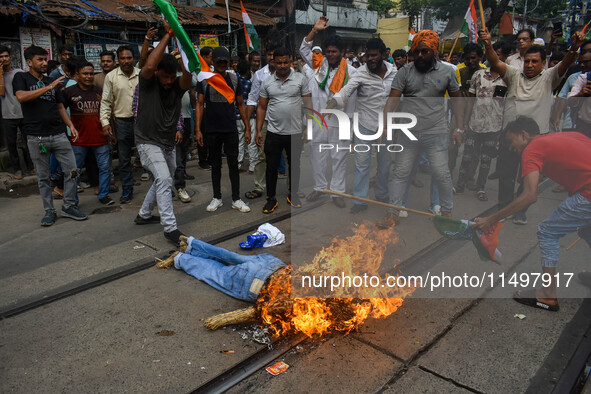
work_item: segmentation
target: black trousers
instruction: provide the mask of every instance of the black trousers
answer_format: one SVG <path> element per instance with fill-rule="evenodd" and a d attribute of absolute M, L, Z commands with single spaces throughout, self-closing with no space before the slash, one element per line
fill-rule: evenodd
<path fill-rule="evenodd" d="M 272 199 L 276 198 L 276 192 L 278 173 L 282 152 L 285 151 L 287 160 L 288 168 L 290 176 L 288 180 L 289 184 L 289 190 L 296 192 L 299 190 L 300 175 L 300 159 L 303 143 L 302 138 L 302 134 L 284 135 L 274 133 L 268 130 L 265 141 L 264 148 L 267 164 L 266 175 L 267 198 Z"/>
<path fill-rule="evenodd" d="M 192 141 L 193 131 L 190 117 L 189 119 L 185 118 L 182 132 L 183 138 L 180 144 L 175 145 L 176 153 L 176 168 L 174 176 L 174 185 L 175 189 L 184 188 L 186 187 L 185 177 L 187 157 L 189 149 L 191 145 Z"/>
<path fill-rule="evenodd" d="M 232 192 L 232 202 L 240 199 L 239 183 L 238 152 L 239 137 L 237 132 L 218 132 L 216 133 L 207 133 L 206 141 L 208 149 L 211 166 L 212 181 L 214 198 L 221 199 L 221 181 L 222 151 L 227 155 L 227 161 Z"/>
<path fill-rule="evenodd" d="M 520 170 L 520 163 L 521 159 L 520 155 L 510 150 L 507 142 L 503 136 L 501 136 L 499 152 L 497 163 L 497 172 L 499 177 L 498 206 L 500 210 L 510 204 L 515 198 L 515 184 L 517 176 L 521 181 Z M 520 181 L 517 194 L 521 194 L 523 191 L 523 182 Z M 521 212 L 525 213 L 527 208 Z"/>

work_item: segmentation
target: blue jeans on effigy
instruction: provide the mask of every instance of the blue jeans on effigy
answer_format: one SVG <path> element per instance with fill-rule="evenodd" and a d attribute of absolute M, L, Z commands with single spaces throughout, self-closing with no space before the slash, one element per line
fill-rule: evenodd
<path fill-rule="evenodd" d="M 354 152 L 355 163 L 354 178 L 353 195 L 367 199 L 369 194 L 370 167 L 371 163 L 371 149 L 366 152 Z M 392 154 L 382 147 L 377 154 L 377 172 L 375 190 L 376 198 L 383 199 L 388 199 L 388 181 Z M 359 124 L 359 132 L 364 135 L 374 135 L 375 132 L 368 129 Z M 361 144 L 372 143 L 369 141 L 364 141 L 355 136 L 354 139 L 355 144 Z M 367 205 L 365 204 L 354 200 L 354 204 Z"/>
<path fill-rule="evenodd" d="M 180 253 L 173 259 L 176 269 L 183 269 L 186 273 L 235 298 L 251 302 L 256 302 L 260 290 L 266 279 L 273 273 L 281 268 L 288 267 L 281 260 L 267 253 L 251 256 L 240 255 L 198 240 L 193 237 L 189 237 L 188 246 L 185 253 Z"/>
<path fill-rule="evenodd" d="M 568 198 L 563 202 L 543 221 L 539 224 L 537 234 L 541 251 L 541 263 L 543 267 L 556 267 L 560 248 L 559 239 L 567 234 L 575 232 L 591 246 L 591 201 L 588 200 L 579 193 L 576 193 Z"/>
<path fill-rule="evenodd" d="M 400 135 L 398 143 L 404 146 L 404 151 L 395 154 L 394 159 L 394 169 L 392 178 L 390 184 L 390 202 L 394 205 L 401 205 L 403 199 L 413 166 L 419 154 L 424 151 L 428 159 L 431 169 L 432 179 L 435 183 L 431 188 L 432 195 L 431 196 L 432 202 L 436 197 L 435 192 L 438 192 L 442 212 L 451 212 L 453 207 L 453 185 L 448 163 L 448 154 L 449 136 L 447 133 L 435 134 L 426 134 L 416 133 L 417 141 L 410 141 L 406 135 Z M 436 191 L 433 186 L 437 186 Z"/>

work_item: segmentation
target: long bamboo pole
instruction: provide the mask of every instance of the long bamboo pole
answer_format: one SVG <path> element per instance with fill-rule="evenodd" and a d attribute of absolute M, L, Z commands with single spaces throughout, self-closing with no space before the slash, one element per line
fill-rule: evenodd
<path fill-rule="evenodd" d="M 431 213 L 399 206 L 394 205 L 378 201 L 376 201 L 355 196 L 348 194 L 337 192 L 330 190 L 324 189 L 323 193 L 351 199 L 367 203 L 384 207 L 391 208 L 398 210 L 404 210 L 408 212 L 414 213 L 430 217 L 435 217 L 435 215 Z"/>
<path fill-rule="evenodd" d="M 483 30 L 486 27 L 484 13 L 483 14 L 483 9 L 482 0 L 478 0 L 480 14 L 482 26 Z"/>
<path fill-rule="evenodd" d="M 459 30 L 457 35 L 456 37 L 453 45 L 449 55 L 449 60 L 451 60 L 451 56 L 452 56 L 454 50 L 460 36 L 461 32 L 461 30 Z"/>

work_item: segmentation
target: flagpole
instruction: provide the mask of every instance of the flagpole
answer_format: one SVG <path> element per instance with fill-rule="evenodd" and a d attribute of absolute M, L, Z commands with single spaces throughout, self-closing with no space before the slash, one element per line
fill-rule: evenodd
<path fill-rule="evenodd" d="M 226 9 L 227 11 L 228 29 L 228 33 L 231 33 L 231 27 L 229 11 L 229 5 L 228 0 L 225 0 Z"/>
<path fill-rule="evenodd" d="M 483 14 L 483 9 L 482 0 L 478 0 L 480 14 L 483 30 L 486 27 L 484 13 Z"/>
<path fill-rule="evenodd" d="M 461 33 L 461 30 L 459 30 L 457 35 L 456 37 L 453 45 L 450 52 L 449 57 L 450 60 L 456 45 Z"/>

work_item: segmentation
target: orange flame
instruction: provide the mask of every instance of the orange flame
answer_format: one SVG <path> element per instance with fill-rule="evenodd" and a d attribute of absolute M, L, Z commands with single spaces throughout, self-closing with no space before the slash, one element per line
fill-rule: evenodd
<path fill-rule="evenodd" d="M 310 263 L 299 267 L 292 273 L 288 268 L 274 274 L 259 295 L 257 305 L 262 321 L 271 327 L 274 334 L 279 335 L 295 332 L 300 332 L 310 337 L 334 331 L 348 333 L 358 328 L 368 317 L 377 318 L 384 318 L 395 312 L 402 304 L 405 297 L 413 293 L 414 288 L 407 288 L 375 286 L 357 287 L 339 286 L 325 294 L 327 298 L 319 298 L 318 294 L 312 294 L 318 288 L 298 288 L 298 297 L 291 298 L 292 284 L 296 284 L 302 277 L 312 275 L 322 278 L 336 276 L 347 280 L 367 274 L 379 278 L 381 284 L 386 283 L 387 276 L 378 275 L 387 246 L 397 242 L 398 238 L 393 229 L 377 230 L 371 224 L 363 224 L 353 229 L 353 234 L 345 238 L 334 238 L 329 246 L 319 251 Z"/>

